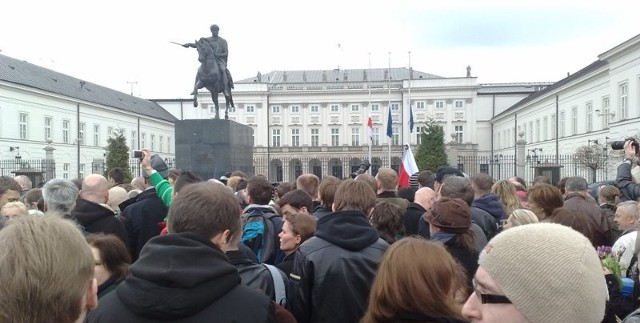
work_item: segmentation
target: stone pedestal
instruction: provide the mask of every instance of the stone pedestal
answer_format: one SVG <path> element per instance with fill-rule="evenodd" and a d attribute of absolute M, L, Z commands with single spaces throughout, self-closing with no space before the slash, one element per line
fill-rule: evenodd
<path fill-rule="evenodd" d="M 175 122 L 176 143 L 176 168 L 193 171 L 206 180 L 213 178 L 218 179 L 226 173 L 241 170 L 251 177 L 254 173 L 253 166 L 253 128 L 229 120 L 215 119 L 201 119 L 199 120 L 183 120 Z"/>

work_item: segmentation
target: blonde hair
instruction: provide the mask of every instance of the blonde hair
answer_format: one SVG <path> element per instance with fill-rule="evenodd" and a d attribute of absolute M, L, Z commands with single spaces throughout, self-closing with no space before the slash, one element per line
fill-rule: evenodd
<path fill-rule="evenodd" d="M 2 212 L 7 209 L 12 208 L 18 209 L 20 213 L 19 215 L 25 216 L 29 215 L 29 213 L 28 209 L 24 203 L 17 201 L 19 202 L 9 202 L 4 205 L 0 210 L 0 212 Z"/>
<path fill-rule="evenodd" d="M 7 226 L 0 233 L 0 263 L 0 297 L 3 301 L 0 313 L 0 322 L 74 322 L 81 316 L 83 299 L 94 277 L 94 259 L 89 246 L 79 229 L 73 222 L 54 215 L 46 215 L 41 217 L 18 217 L 9 221 Z"/>
<path fill-rule="evenodd" d="M 515 210 L 521 208 L 520 201 L 516 194 L 516 188 L 514 184 L 507 180 L 500 180 L 493 184 L 491 188 L 491 192 L 497 195 L 503 203 L 506 214 L 510 214 Z"/>
<path fill-rule="evenodd" d="M 538 217 L 532 211 L 525 209 L 516 209 L 510 214 L 509 219 L 512 223 L 512 227 L 528 224 L 537 223 L 539 222 Z"/>
<path fill-rule="evenodd" d="M 380 168 L 375 178 L 383 190 L 396 190 L 398 183 L 398 175 L 396 171 L 390 168 Z"/>

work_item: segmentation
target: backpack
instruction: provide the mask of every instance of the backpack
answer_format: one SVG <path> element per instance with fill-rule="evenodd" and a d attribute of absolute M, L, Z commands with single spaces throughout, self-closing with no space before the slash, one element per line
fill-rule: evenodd
<path fill-rule="evenodd" d="M 256 255 L 260 263 L 273 261 L 274 256 L 280 247 L 275 245 L 275 238 L 281 229 L 274 226 L 274 222 L 270 219 L 281 216 L 261 208 L 253 208 L 243 215 L 243 224 L 242 243 L 251 249 Z"/>
<path fill-rule="evenodd" d="M 267 264 L 263 264 L 269 271 L 272 277 L 274 288 L 275 300 L 276 304 L 286 307 L 287 301 L 286 291 L 285 287 L 285 283 L 282 277 L 281 271 L 277 267 Z"/>

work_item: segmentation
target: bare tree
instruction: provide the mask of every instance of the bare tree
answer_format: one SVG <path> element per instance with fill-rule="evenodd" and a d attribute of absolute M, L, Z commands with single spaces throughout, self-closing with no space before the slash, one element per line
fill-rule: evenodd
<path fill-rule="evenodd" d="M 602 147 L 596 144 L 590 144 L 592 145 L 587 145 L 576 148 L 574 155 L 575 160 L 582 166 L 591 170 L 592 177 L 591 182 L 597 182 L 596 174 L 598 169 L 602 169 L 606 167 L 606 159 L 605 152 Z"/>

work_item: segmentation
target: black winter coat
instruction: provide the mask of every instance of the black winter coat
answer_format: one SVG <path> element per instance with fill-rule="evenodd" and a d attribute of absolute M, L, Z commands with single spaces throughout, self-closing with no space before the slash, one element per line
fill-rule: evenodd
<path fill-rule="evenodd" d="M 139 194 L 136 202 L 128 206 L 123 212 L 124 222 L 128 234 L 129 248 L 132 257 L 132 261 L 136 260 L 141 250 L 148 240 L 160 234 L 162 227 L 158 224 L 164 221 L 167 214 L 168 210 L 162 201 L 157 195 L 155 189 L 148 189 Z"/>
<path fill-rule="evenodd" d="M 421 205 L 411 202 L 408 206 L 404 215 L 404 221 L 406 236 L 409 236 L 418 234 L 418 228 L 419 222 L 421 218 L 426 211 Z"/>
<path fill-rule="evenodd" d="M 207 239 L 197 234 L 187 232 L 161 236 L 151 239 L 142 250 L 138 261 L 131 265 L 129 274 L 116 290 L 102 298 L 97 309 L 89 313 L 86 322 L 90 323 L 99 322 L 111 323 L 190 322 L 275 322 L 274 303 L 267 297 L 241 284 L 238 272 L 234 266 L 230 264 L 225 254 Z"/>
<path fill-rule="evenodd" d="M 290 309 L 299 323 L 320 322 L 350 323 L 359 321 L 364 314 L 368 301 L 368 295 L 379 263 L 384 253 L 389 246 L 384 240 L 380 239 L 375 229 L 370 226 L 363 211 L 339 211 L 328 215 L 318 220 L 316 235 L 303 243 L 296 252 L 293 271 L 290 276 L 290 289 L 288 293 Z"/>
<path fill-rule="evenodd" d="M 114 211 L 96 203 L 80 198 L 76 200 L 76 205 L 71 214 L 84 228 L 87 233 L 96 233 L 113 234 L 120 238 L 127 247 L 128 243 L 128 239 L 127 232 L 123 223 L 119 219 Z"/>

